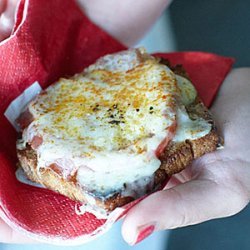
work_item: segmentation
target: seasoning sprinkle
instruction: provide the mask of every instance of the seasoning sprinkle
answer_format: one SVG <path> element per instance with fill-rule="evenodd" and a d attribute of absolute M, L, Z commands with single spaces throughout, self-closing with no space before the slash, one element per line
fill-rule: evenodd
<path fill-rule="evenodd" d="M 121 123 L 126 123 L 123 121 L 117 120 L 113 120 L 108 123 L 113 124 L 119 125 Z"/>

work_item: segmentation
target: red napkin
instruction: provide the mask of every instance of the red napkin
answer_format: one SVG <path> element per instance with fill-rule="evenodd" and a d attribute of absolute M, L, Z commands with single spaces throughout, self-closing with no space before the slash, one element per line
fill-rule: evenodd
<path fill-rule="evenodd" d="M 36 81 L 44 88 L 61 76 L 71 75 L 81 71 L 85 67 L 103 55 L 125 49 L 125 47 L 90 21 L 81 11 L 73 0 L 62 1 L 58 0 L 43 1 L 37 0 L 22 0 L 18 9 L 15 28 L 10 38 L 0 43 L 0 181 L 0 216 L 12 227 L 36 239 L 56 244 L 79 244 L 92 239 L 107 230 L 126 210 L 122 209 L 116 210 L 108 220 L 98 219 L 93 215 L 88 213 L 81 215 L 76 215 L 75 210 L 76 203 L 65 197 L 48 190 L 34 187 L 18 182 L 15 177 L 17 159 L 15 149 L 16 131 L 3 114 L 11 102 L 21 94 L 28 87 Z M 210 105 L 225 77 L 232 67 L 233 59 L 212 54 L 200 52 L 183 52 L 181 53 L 159 54 L 169 59 L 172 64 L 183 64 L 198 90 L 201 97 L 206 105 Z"/>

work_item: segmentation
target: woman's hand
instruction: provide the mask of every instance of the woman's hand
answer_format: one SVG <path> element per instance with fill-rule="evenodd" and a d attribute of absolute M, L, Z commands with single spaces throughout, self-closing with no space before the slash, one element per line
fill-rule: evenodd
<path fill-rule="evenodd" d="M 237 213 L 243 209 L 249 202 L 250 198 L 250 141 L 249 137 L 250 115 L 250 68 L 233 70 L 226 79 L 221 88 L 212 109 L 213 115 L 220 133 L 225 141 L 224 149 L 206 155 L 195 161 L 192 165 L 182 172 L 172 177 L 165 190 L 156 193 L 150 196 L 131 209 L 125 218 L 122 229 L 122 233 L 124 238 L 128 243 L 133 244 L 137 241 L 138 235 L 141 231 L 148 233 L 157 230 L 170 229 L 194 224 L 216 218 L 226 217 Z"/>

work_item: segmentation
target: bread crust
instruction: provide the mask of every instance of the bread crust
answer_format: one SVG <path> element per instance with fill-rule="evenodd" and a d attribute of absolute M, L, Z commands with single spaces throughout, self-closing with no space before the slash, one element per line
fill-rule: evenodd
<path fill-rule="evenodd" d="M 206 135 L 200 138 L 193 140 L 187 140 L 181 143 L 171 142 L 168 145 L 159 157 L 161 164 L 160 166 L 154 174 L 152 186 L 151 184 L 146 191 L 147 194 L 160 189 L 166 182 L 170 176 L 181 171 L 191 164 L 193 160 L 205 154 L 216 150 L 219 143 L 219 138 L 211 115 L 208 109 L 204 105 L 198 96 L 193 103 L 186 107 L 185 107 L 190 118 L 194 119 L 198 117 L 204 119 L 212 125 L 211 131 Z M 66 196 L 73 200 L 79 201 L 84 203 L 88 203 L 88 196 L 91 195 L 95 200 L 95 204 L 90 204 L 94 207 L 102 208 L 106 211 L 112 211 L 116 208 L 124 205 L 134 200 L 134 198 L 130 196 L 123 196 L 122 192 L 118 192 L 105 197 L 98 196 L 93 193 L 87 192 L 80 186 L 76 179 L 76 175 L 69 179 L 64 179 L 57 170 L 52 167 L 41 168 L 37 172 L 37 157 L 36 152 L 28 143 L 23 150 L 17 149 L 17 153 L 20 165 L 24 170 L 30 180 L 41 184 L 50 189 Z M 165 64 L 171 68 L 175 73 L 188 79 L 188 77 L 185 71 L 181 66 L 171 67 L 166 60 L 161 60 L 161 63 Z"/>

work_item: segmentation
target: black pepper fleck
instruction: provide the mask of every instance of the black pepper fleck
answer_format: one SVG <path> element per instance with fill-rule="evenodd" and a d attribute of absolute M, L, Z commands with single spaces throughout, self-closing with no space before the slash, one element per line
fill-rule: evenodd
<path fill-rule="evenodd" d="M 96 105 L 93 109 L 93 111 L 98 111 L 99 109 L 99 107 L 98 109 L 99 105 Z"/>
<path fill-rule="evenodd" d="M 137 108 L 136 111 L 139 112 L 141 110 Z"/>
<path fill-rule="evenodd" d="M 124 121 L 117 120 L 113 120 L 108 123 L 113 124 L 119 125 L 120 123 L 124 123 Z"/>

